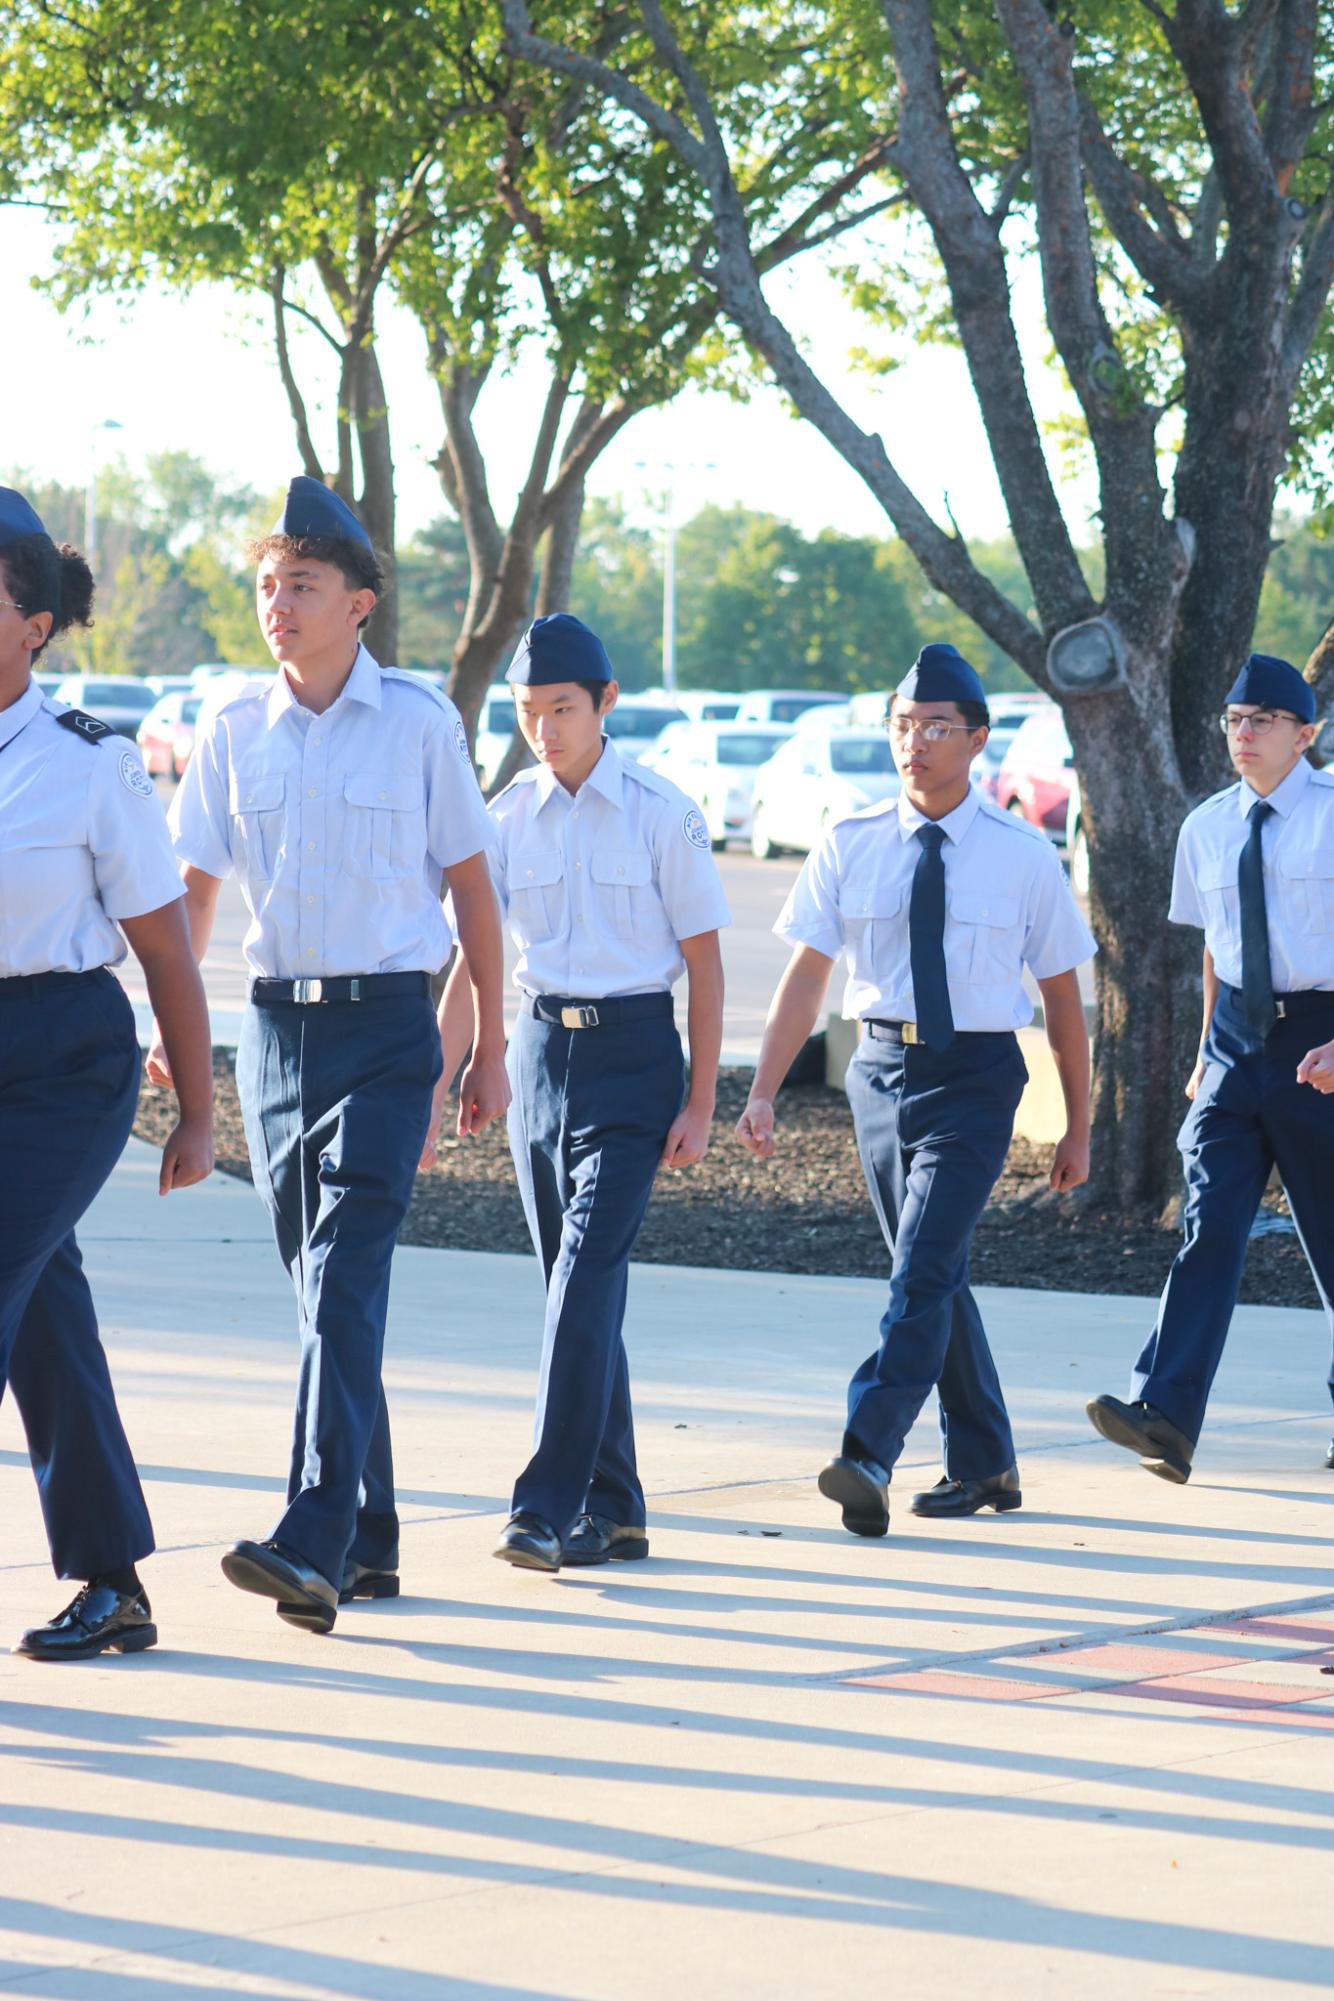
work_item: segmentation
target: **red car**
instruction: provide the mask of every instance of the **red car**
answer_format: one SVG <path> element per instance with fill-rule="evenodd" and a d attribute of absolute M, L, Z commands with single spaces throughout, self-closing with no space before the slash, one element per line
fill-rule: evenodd
<path fill-rule="evenodd" d="M 202 704 L 202 694 L 174 690 L 161 697 L 139 726 L 135 736 L 147 771 L 152 776 L 165 776 L 176 782 L 182 777 L 193 750 L 197 718 Z"/>
<path fill-rule="evenodd" d="M 1019 815 L 1063 845 L 1066 838 L 1067 810 L 1075 774 L 1073 754 L 1061 710 L 1052 702 L 1035 709 L 1020 726 L 1010 744 L 996 779 L 995 801 L 1003 808 Z"/>

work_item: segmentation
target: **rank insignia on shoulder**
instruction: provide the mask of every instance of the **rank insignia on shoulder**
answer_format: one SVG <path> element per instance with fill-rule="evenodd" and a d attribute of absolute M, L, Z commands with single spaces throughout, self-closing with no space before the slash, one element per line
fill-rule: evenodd
<path fill-rule="evenodd" d="M 76 709 L 71 709 L 56 718 L 58 725 L 71 731 L 93 745 L 103 737 L 115 733 L 113 726 L 89 713 Z"/>

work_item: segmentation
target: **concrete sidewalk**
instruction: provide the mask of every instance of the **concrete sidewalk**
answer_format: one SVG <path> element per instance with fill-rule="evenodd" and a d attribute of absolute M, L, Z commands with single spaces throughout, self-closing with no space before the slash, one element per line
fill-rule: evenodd
<path fill-rule="evenodd" d="M 982 1294 L 1021 1442 L 1025 1510 L 950 1526 L 915 1522 L 905 1500 L 939 1470 L 932 1412 L 910 1440 L 886 1542 L 853 1540 L 814 1489 L 813 1474 L 836 1440 L 845 1378 L 870 1343 L 884 1298 L 879 1283 L 638 1267 L 631 1282 L 630 1338 L 654 1550 L 650 1563 L 544 1577 L 508 1570 L 488 1554 L 528 1444 L 540 1291 L 528 1260 L 408 1248 L 397 1260 L 388 1368 L 404 1519 L 403 1599 L 345 1610 L 327 1640 L 300 1634 L 224 1583 L 216 1558 L 234 1536 L 267 1533 L 280 1503 L 295 1355 L 292 1304 L 253 1191 L 225 1180 L 159 1203 L 150 1150 L 135 1144 L 80 1234 L 162 1547 L 145 1572 L 163 1638 L 156 1652 L 59 1669 L 0 1655 L 0 1994 L 155 2001 L 210 1992 L 364 2001 L 656 2001 L 956 1993 L 1008 1997 L 1325 1995 L 1331 1982 L 1334 1735 L 1334 1524 L 1324 1324 L 1314 1312 L 1241 1309 L 1193 1481 L 1183 1490 L 1157 1483 L 1087 1429 L 1083 1399 L 1121 1386 L 1152 1309 L 1144 1301 L 1009 1291 Z M 65 1602 L 50 1574 L 20 1429 L 8 1403 L 0 1412 L 0 1643 Z"/>

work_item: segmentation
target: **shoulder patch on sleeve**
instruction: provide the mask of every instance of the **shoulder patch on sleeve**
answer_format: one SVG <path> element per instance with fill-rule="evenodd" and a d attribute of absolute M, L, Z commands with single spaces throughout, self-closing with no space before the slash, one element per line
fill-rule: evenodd
<path fill-rule="evenodd" d="M 708 850 L 711 846 L 711 839 L 707 825 L 698 807 L 691 806 L 685 814 L 682 823 L 682 830 L 687 840 L 696 848 Z"/>
<path fill-rule="evenodd" d="M 101 719 L 79 709 L 69 709 L 55 717 L 58 725 L 91 744 L 96 744 L 104 737 L 115 733 L 113 726 Z"/>
<path fill-rule="evenodd" d="M 133 795 L 150 800 L 156 796 L 153 784 L 136 754 L 128 749 L 123 752 L 119 762 L 118 773 L 121 782 Z"/>

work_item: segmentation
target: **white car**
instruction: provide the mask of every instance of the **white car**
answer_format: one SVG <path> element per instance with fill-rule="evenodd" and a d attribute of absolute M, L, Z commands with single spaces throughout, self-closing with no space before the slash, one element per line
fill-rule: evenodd
<path fill-rule="evenodd" d="M 605 719 L 604 728 L 622 758 L 635 762 L 647 752 L 670 725 L 688 720 L 681 709 L 660 695 L 622 695 Z"/>
<path fill-rule="evenodd" d="M 722 849 L 729 839 L 748 839 L 751 828 L 751 802 L 757 773 L 791 735 L 790 728 L 774 725 L 702 722 L 673 727 L 663 735 L 671 738 L 652 754 L 653 767 L 696 801 L 705 820 L 714 850 Z"/>
<path fill-rule="evenodd" d="M 677 690 L 669 697 L 692 721 L 701 722 L 734 720 L 742 700 L 741 694 L 712 690 Z"/>
<path fill-rule="evenodd" d="M 813 707 L 824 704 L 842 704 L 846 698 L 836 693 L 811 690 L 753 690 L 744 694 L 734 720 L 751 723 L 764 722 L 791 724 Z"/>
<path fill-rule="evenodd" d="M 479 781 L 484 792 L 490 789 L 517 727 L 517 720 L 513 690 L 507 683 L 491 684 L 487 691 L 480 709 L 475 744 L 475 759 Z"/>
<path fill-rule="evenodd" d="M 796 733 L 759 772 L 754 790 L 751 847 L 756 858 L 767 859 L 785 850 L 810 852 L 832 822 L 881 800 L 897 796 L 900 784 L 884 728 Z"/>

